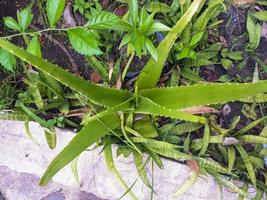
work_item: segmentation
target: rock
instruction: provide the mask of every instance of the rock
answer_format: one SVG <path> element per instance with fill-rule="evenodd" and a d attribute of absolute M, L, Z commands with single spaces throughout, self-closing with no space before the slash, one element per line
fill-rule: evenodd
<path fill-rule="evenodd" d="M 39 147 L 27 137 L 24 128 L 23 122 L 0 121 L 0 167 L 0 191 L 7 200 L 50 200 L 57 197 L 57 200 L 61 200 L 62 196 L 67 200 L 91 200 L 101 199 L 112 200 L 117 199 L 122 196 L 125 192 L 107 168 L 105 161 L 100 148 L 83 152 L 79 157 L 78 164 L 78 170 L 80 181 L 78 186 L 69 166 L 60 171 L 46 187 L 42 187 L 38 186 L 39 178 L 44 172 L 52 160 L 75 135 L 70 131 L 57 129 L 57 147 L 51 151 L 46 143 L 44 134 L 41 127 L 35 123 L 30 123 L 30 129 L 34 138 L 39 143 Z M 152 171 L 152 165 L 146 167 L 149 178 L 153 178 L 153 187 L 156 194 L 154 194 L 154 200 L 192 200 L 221 199 L 223 193 L 224 199 L 236 199 L 237 195 L 225 189 L 222 194 L 219 187 L 211 176 L 201 175 L 196 182 L 188 191 L 178 198 L 173 197 L 173 193 L 180 187 L 189 176 L 190 169 L 184 165 L 167 159 L 163 159 L 164 167 L 164 171 L 155 166 Z M 151 190 L 144 185 L 138 176 L 132 157 L 126 158 L 121 156 L 117 158 L 113 157 L 119 172 L 130 187 L 136 181 L 132 188 L 133 191 L 140 200 L 145 200 L 150 199 Z M 131 198 L 127 195 L 123 199 L 128 200 Z M 116 147 L 113 147 L 113 154 L 115 155 Z"/>

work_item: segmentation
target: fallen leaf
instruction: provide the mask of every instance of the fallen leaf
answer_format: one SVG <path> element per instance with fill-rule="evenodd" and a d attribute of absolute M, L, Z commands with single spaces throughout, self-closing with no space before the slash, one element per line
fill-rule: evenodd
<path fill-rule="evenodd" d="M 233 2 L 232 3 L 237 6 L 238 6 L 246 4 L 251 4 L 255 2 L 255 0 L 233 0 Z"/>
<path fill-rule="evenodd" d="M 94 83 L 98 83 L 101 79 L 101 77 L 97 72 L 93 72 L 90 76 L 90 80 Z"/>
<path fill-rule="evenodd" d="M 210 107 L 202 106 L 199 106 L 195 107 L 187 108 L 179 110 L 180 111 L 192 114 L 197 114 L 212 113 L 216 113 L 220 112 L 216 109 Z"/>

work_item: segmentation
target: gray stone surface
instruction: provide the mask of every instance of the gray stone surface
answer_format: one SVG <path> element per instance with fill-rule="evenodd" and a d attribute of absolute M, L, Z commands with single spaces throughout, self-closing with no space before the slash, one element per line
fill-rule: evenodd
<path fill-rule="evenodd" d="M 26 135 L 23 123 L 19 122 L 4 121 L 0 122 L 0 166 L 8 166 L 8 168 L 0 167 L 0 190 L 7 200 L 38 200 L 44 198 L 50 198 L 49 195 L 54 194 L 58 195 L 59 190 L 66 200 L 94 200 L 96 197 L 104 199 L 113 200 L 118 199 L 125 191 L 120 186 L 117 181 L 107 169 L 103 155 L 100 155 L 100 149 L 85 152 L 80 155 L 78 165 L 80 183 L 78 186 L 68 165 L 60 171 L 46 187 L 42 188 L 38 186 L 38 182 L 39 178 L 43 173 L 51 161 L 70 140 L 74 135 L 72 132 L 64 130 L 57 130 L 58 143 L 55 150 L 50 150 L 47 145 L 45 139 L 44 134 L 40 126 L 35 123 L 31 123 L 30 127 L 33 137 L 38 141 L 39 145 L 34 144 Z M 236 199 L 237 195 L 225 189 L 221 194 L 219 187 L 211 176 L 200 176 L 197 181 L 188 191 L 178 198 L 173 197 L 173 193 L 179 188 L 190 175 L 190 171 L 188 167 L 179 163 L 163 159 L 165 170 L 154 167 L 153 171 L 154 189 L 157 195 L 154 195 L 154 200 L 219 200 L 223 199 L 225 200 Z M 138 175 L 131 157 L 127 158 L 120 157 L 114 159 L 117 167 L 126 182 L 130 185 L 137 179 L 137 181 L 132 189 L 140 200 L 145 200 L 150 199 L 150 189 L 144 186 Z M 151 166 L 146 169 L 150 178 L 152 178 L 152 171 Z M 130 198 L 127 194 L 123 200 L 129 200 Z M 117 148 L 113 148 L 114 154 Z M 22 176 L 26 174 L 33 176 Z M 72 188 L 71 190 L 63 188 Z M 9 169 L 10 172 L 4 171 Z M 27 194 L 27 199 L 24 195 Z"/>
<path fill-rule="evenodd" d="M 1 191 L 4 195 L 4 200 L 103 200 L 93 195 L 79 189 L 80 188 L 75 188 L 62 185 L 57 183 L 51 182 L 45 187 L 41 187 L 38 185 L 39 177 L 31 174 L 25 173 L 19 173 L 15 171 L 11 170 L 7 167 L 0 166 L 0 187 Z"/>

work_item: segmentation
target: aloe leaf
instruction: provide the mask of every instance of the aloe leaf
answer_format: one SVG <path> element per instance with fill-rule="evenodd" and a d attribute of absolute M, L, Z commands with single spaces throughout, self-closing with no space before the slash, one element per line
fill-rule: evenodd
<path fill-rule="evenodd" d="M 152 151 L 144 147 L 144 148 L 149 155 L 150 155 L 152 159 L 160 169 L 163 169 L 164 167 L 163 163 L 159 155 Z"/>
<path fill-rule="evenodd" d="M 101 112 L 100 112 L 97 114 L 88 118 L 85 118 L 82 123 L 83 124 L 87 124 L 87 123 L 98 119 L 105 116 L 110 115 L 114 113 L 119 111 L 123 111 L 127 110 L 131 108 L 131 101 L 132 99 L 131 98 L 126 101 L 116 106 L 112 107 L 109 108 Z"/>
<path fill-rule="evenodd" d="M 143 157 L 138 152 L 134 151 L 133 152 L 133 156 L 135 164 L 136 167 L 139 175 L 141 179 L 144 183 L 144 184 L 150 188 L 151 188 L 151 185 L 148 178 L 147 174 L 145 170 L 145 163 L 143 161 Z"/>
<path fill-rule="evenodd" d="M 139 200 L 138 199 L 134 194 L 129 188 L 129 187 L 125 181 L 124 181 L 119 172 L 115 166 L 115 164 L 113 158 L 111 144 L 107 145 L 105 145 L 104 152 L 106 163 L 108 168 L 113 174 L 119 182 L 123 188 L 127 191 L 129 191 L 130 196 L 135 200 Z M 108 142 L 106 137 L 104 143 L 107 144 Z"/>
<path fill-rule="evenodd" d="M 237 144 L 236 147 L 240 154 L 243 160 L 247 170 L 249 176 L 252 183 L 255 188 L 256 186 L 256 177 L 253 166 L 249 159 L 249 157 L 245 149 L 239 144 Z"/>
<path fill-rule="evenodd" d="M 139 102 L 138 106 L 135 110 L 136 113 L 147 114 L 157 115 L 162 116 L 169 117 L 182 120 L 205 124 L 207 121 L 207 119 L 203 117 L 197 116 L 187 113 L 176 110 L 172 110 L 159 105 L 156 103 L 147 98 L 141 97 L 139 97 Z"/>
<path fill-rule="evenodd" d="M 265 137 L 258 136 L 254 135 L 244 135 L 237 138 L 239 141 L 240 141 L 248 143 L 263 144 L 267 144 L 267 138 Z"/>
<path fill-rule="evenodd" d="M 100 139 L 102 137 L 109 133 L 112 130 L 118 127 L 119 125 L 119 117 L 116 115 L 112 115 L 101 118 L 101 122 L 100 120 L 89 122 L 73 139 L 54 159 L 51 163 L 48 168 L 43 175 L 40 182 L 40 185 L 46 185 L 51 178 L 61 169 L 69 163 L 75 158 L 79 155 L 90 146 Z"/>
<path fill-rule="evenodd" d="M 214 161 L 199 157 L 194 157 L 194 159 L 198 161 L 199 167 L 202 167 L 206 169 L 222 173 L 227 173 L 229 172 L 228 169 L 225 168 L 218 163 Z"/>
<path fill-rule="evenodd" d="M 247 132 L 262 122 L 267 119 L 267 116 L 265 116 L 263 117 L 258 119 L 249 124 L 232 135 L 235 136 L 241 135 Z"/>
<path fill-rule="evenodd" d="M 184 86 L 165 88 L 160 88 L 148 89 L 139 91 L 139 95 L 147 98 L 159 105 L 163 107 L 174 109 L 182 109 L 197 106 L 214 104 L 223 103 L 231 101 L 235 101 L 262 93 L 267 92 L 267 81 L 261 81 L 254 83 L 245 83 L 241 84 L 237 83 L 215 84 L 205 84 L 188 86 Z"/>
<path fill-rule="evenodd" d="M 79 92 L 85 96 L 90 100 L 98 105 L 102 105 L 106 107 L 112 107 L 117 105 L 125 101 L 133 95 L 129 92 L 125 91 L 120 91 L 95 85 L 79 77 L 75 76 L 70 73 L 47 61 L 41 59 L 35 56 L 5 40 L 0 39 L 0 47 L 13 54 L 28 63 L 34 66 L 45 73 L 74 90 Z"/>
<path fill-rule="evenodd" d="M 228 146 L 228 170 L 231 172 L 233 168 L 235 161 L 236 156 L 234 147 L 230 146 L 229 148 Z"/>
<path fill-rule="evenodd" d="M 78 170 L 78 164 L 79 156 L 77 156 L 73 161 L 72 160 L 70 164 L 71 166 L 71 170 L 74 176 L 75 180 L 78 186 L 79 185 L 80 185 L 79 175 Z"/>
<path fill-rule="evenodd" d="M 234 184 L 228 179 L 226 178 L 222 175 L 218 173 L 214 172 L 208 172 L 211 174 L 215 177 L 216 180 L 224 186 L 232 190 L 232 191 L 237 193 L 243 196 L 247 197 L 248 195 L 247 191 L 245 191 Z"/>
<path fill-rule="evenodd" d="M 203 128 L 203 124 L 194 123 L 190 122 L 186 122 L 184 123 L 178 124 L 175 126 L 170 130 L 170 134 L 177 135 L 183 135 L 184 133 L 193 132 L 201 128 L 202 126 Z"/>
<path fill-rule="evenodd" d="M 190 176 L 179 188 L 174 194 L 173 196 L 177 198 L 178 197 L 183 194 L 196 182 L 199 175 L 199 173 L 195 171 L 194 171 L 192 172 L 191 172 Z"/>
<path fill-rule="evenodd" d="M 25 130 L 25 131 L 27 135 L 33 142 L 39 146 L 38 142 L 34 139 L 30 130 L 29 125 L 29 120 L 25 120 L 24 124 Z"/>
<path fill-rule="evenodd" d="M 214 2 L 211 2 L 207 9 L 206 9 L 196 21 L 194 24 L 193 28 L 194 32 L 197 32 L 204 31 L 207 25 L 209 20 L 212 18 L 215 13 L 223 7 L 223 0 L 218 0 L 213 3 Z"/>
<path fill-rule="evenodd" d="M 204 131 L 203 139 L 202 142 L 202 146 L 201 150 L 199 154 L 199 156 L 204 155 L 208 148 L 210 137 L 210 129 L 209 124 L 205 124 Z"/>
<path fill-rule="evenodd" d="M 25 114 L 21 113 L 10 113 L 0 112 L 0 120 L 4 120 L 19 121 L 25 121 L 29 120 L 29 116 Z"/>
<path fill-rule="evenodd" d="M 144 138 L 136 137 L 132 137 L 131 140 L 135 143 L 141 143 L 153 148 L 153 147 L 157 148 L 166 149 L 175 149 L 179 148 L 179 146 L 165 142 L 161 141 L 156 141 L 158 140 Z"/>
<path fill-rule="evenodd" d="M 57 140 L 56 135 L 56 133 L 55 128 L 51 128 L 48 130 L 49 129 L 44 130 L 47 143 L 50 149 L 55 149 Z"/>
<path fill-rule="evenodd" d="M 157 54 L 159 55 L 158 60 L 159 61 L 155 61 L 152 57 L 149 61 L 139 76 L 137 80 L 136 85 L 137 85 L 139 90 L 141 90 L 147 88 L 151 88 L 155 87 L 159 79 L 161 72 L 168 57 L 170 51 L 175 41 L 179 35 L 184 29 L 191 20 L 194 15 L 197 11 L 202 2 L 206 1 L 204 0 L 195 0 L 191 5 L 186 12 L 180 19 L 176 24 L 159 45 L 157 48 Z"/>

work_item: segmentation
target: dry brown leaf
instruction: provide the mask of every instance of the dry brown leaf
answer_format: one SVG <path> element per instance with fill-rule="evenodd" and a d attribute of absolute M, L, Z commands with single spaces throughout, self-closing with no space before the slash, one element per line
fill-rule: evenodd
<path fill-rule="evenodd" d="M 196 160 L 187 160 L 186 163 L 186 165 L 192 170 L 190 171 L 199 172 L 199 166 Z"/>
<path fill-rule="evenodd" d="M 187 108 L 179 110 L 180 111 L 192 114 L 197 114 L 212 113 L 216 113 L 220 112 L 216 109 L 210 107 L 202 106 L 199 106 L 195 107 Z"/>
<path fill-rule="evenodd" d="M 255 2 L 255 0 L 233 0 L 233 2 L 232 3 L 237 6 L 238 6 L 246 4 L 250 4 Z"/>
<path fill-rule="evenodd" d="M 94 83 L 98 83 L 101 79 L 101 77 L 97 72 L 93 72 L 90 76 L 90 80 Z"/>

